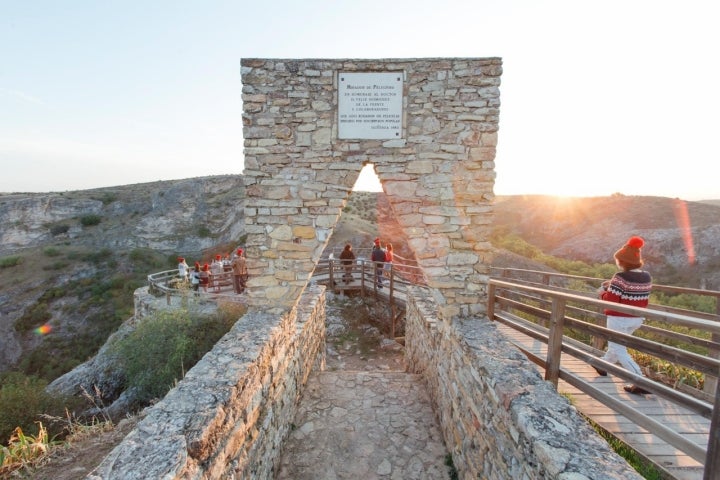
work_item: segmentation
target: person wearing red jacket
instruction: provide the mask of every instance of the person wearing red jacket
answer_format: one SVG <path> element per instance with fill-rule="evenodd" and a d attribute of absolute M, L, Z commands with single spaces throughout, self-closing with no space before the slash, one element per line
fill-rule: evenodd
<path fill-rule="evenodd" d="M 609 281 L 604 281 L 598 291 L 599 297 L 603 300 L 611 302 L 645 308 L 648 304 L 652 286 L 652 279 L 649 273 L 641 269 L 644 264 L 641 254 L 641 250 L 645 242 L 641 237 L 633 236 L 614 255 L 616 264 L 621 271 L 617 272 Z M 644 318 L 609 308 L 604 311 L 607 317 L 607 328 L 622 333 L 630 335 L 643 324 Z M 625 346 L 612 342 L 608 342 L 607 353 L 601 358 L 610 363 L 619 363 L 626 369 L 638 375 L 642 375 L 641 367 L 632 359 Z M 624 386 L 624 390 L 630 393 L 639 395 L 651 393 L 639 386 L 630 384 Z M 597 374 L 605 376 L 608 372 L 596 368 Z"/>

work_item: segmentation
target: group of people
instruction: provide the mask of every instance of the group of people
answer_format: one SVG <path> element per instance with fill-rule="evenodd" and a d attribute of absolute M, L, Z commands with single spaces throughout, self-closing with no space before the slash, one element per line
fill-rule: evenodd
<path fill-rule="evenodd" d="M 618 250 L 614 253 L 614 258 L 619 271 L 609 280 L 603 282 L 597 292 L 600 299 L 611 302 L 638 307 L 648 307 L 652 285 L 651 274 L 641 269 L 644 264 L 641 253 L 644 241 L 641 237 L 633 236 Z M 213 276 L 232 271 L 234 292 L 239 294 L 245 290 L 248 273 L 243 248 L 239 248 L 232 255 L 228 254 L 224 258 L 217 254 L 211 264 L 206 263 L 201 267 L 198 261 L 191 270 L 183 257 L 178 257 L 178 274 L 182 281 L 189 281 L 196 292 L 202 287 L 206 292 Z M 386 243 L 384 249 L 379 238 L 375 238 L 370 260 L 375 263 L 375 275 L 378 288 L 383 288 L 384 280 L 384 271 L 390 269 L 393 262 L 393 248 L 391 243 Z M 643 324 L 644 318 L 608 308 L 604 312 L 607 317 L 607 328 L 622 333 L 630 335 Z M 608 341 L 608 348 L 602 359 L 610 363 L 619 363 L 626 369 L 642 377 L 641 368 L 632 358 L 624 345 Z M 343 283 L 353 282 L 352 268 L 356 258 L 351 244 L 347 243 L 339 256 L 344 267 Z M 626 391 L 633 394 L 646 394 L 651 393 L 637 385 L 630 384 L 623 387 Z M 594 368 L 600 376 L 607 376 L 607 371 L 598 368 Z"/>
<path fill-rule="evenodd" d="M 375 238 L 373 248 L 371 254 L 371 259 L 375 264 L 376 281 L 379 289 L 383 289 L 384 277 L 384 271 L 391 271 L 393 260 L 393 248 L 391 243 L 387 243 L 383 249 L 379 238 Z"/>
<path fill-rule="evenodd" d="M 232 272 L 233 286 L 234 292 L 238 294 L 245 290 L 248 277 L 248 272 L 244 252 L 242 248 L 238 248 L 232 255 L 228 253 L 224 257 L 218 253 L 210 264 L 204 263 L 201 267 L 200 262 L 196 261 L 194 267 L 190 268 L 186 262 L 184 257 L 178 257 L 178 274 L 181 281 L 185 283 L 189 282 L 195 292 L 198 292 L 202 288 L 206 293 L 209 285 L 219 285 L 220 278 L 226 273 Z"/>
<path fill-rule="evenodd" d="M 650 274 L 642 268 L 644 264 L 641 251 L 645 243 L 641 237 L 632 236 L 623 246 L 614 253 L 614 258 L 619 271 L 609 280 L 603 282 L 597 292 L 600 299 L 610 302 L 644 308 L 648 306 L 652 287 L 652 279 Z M 644 318 L 608 308 L 604 310 L 607 319 L 607 329 L 630 335 L 643 324 Z M 375 265 L 377 287 L 382 289 L 384 281 L 383 276 L 385 270 L 391 267 L 393 260 L 393 245 L 387 242 L 383 249 L 379 238 L 375 238 L 371 258 Z M 641 368 L 633 359 L 625 346 L 614 342 L 608 342 L 608 348 L 602 359 L 612 364 L 619 363 L 627 370 L 641 376 L 643 375 Z M 345 269 L 343 280 L 346 284 L 353 280 L 352 265 L 355 259 L 351 244 L 347 243 L 339 257 Z M 637 385 L 627 384 L 623 389 L 632 394 L 640 395 L 649 394 L 647 390 Z M 608 371 L 595 368 L 599 375 L 606 376 Z"/>
<path fill-rule="evenodd" d="M 371 260 L 375 265 L 375 270 L 376 280 L 378 288 L 383 288 L 384 278 L 383 280 L 384 272 L 390 270 L 393 260 L 393 248 L 391 243 L 386 243 L 384 249 L 381 245 L 380 239 L 376 237 L 371 254 Z M 341 262 L 344 267 L 343 283 L 348 283 L 354 280 L 352 273 L 352 265 L 356 258 L 350 243 L 347 243 L 340 255 Z"/>

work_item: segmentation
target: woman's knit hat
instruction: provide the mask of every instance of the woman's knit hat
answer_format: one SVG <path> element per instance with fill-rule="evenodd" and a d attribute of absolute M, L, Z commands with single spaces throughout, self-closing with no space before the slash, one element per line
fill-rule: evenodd
<path fill-rule="evenodd" d="M 644 240 L 638 236 L 632 236 L 621 249 L 615 252 L 614 257 L 615 259 L 632 266 L 636 265 L 640 267 L 643 263 L 641 253 L 641 249 L 644 245 Z"/>

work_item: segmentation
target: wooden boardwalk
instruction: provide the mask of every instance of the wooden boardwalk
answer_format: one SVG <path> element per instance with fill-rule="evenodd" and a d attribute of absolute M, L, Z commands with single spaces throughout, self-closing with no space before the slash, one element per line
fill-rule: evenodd
<path fill-rule="evenodd" d="M 668 477 L 680 480 L 702 480 L 704 466 L 701 462 L 678 450 L 657 436 L 650 433 L 630 420 L 564 381 L 560 380 L 558 384 L 559 393 L 567 395 L 578 411 L 627 444 L 639 454 L 658 466 Z M 611 375 L 600 377 L 590 365 L 569 355 L 562 355 L 561 368 L 572 373 L 587 383 L 629 406 L 661 422 L 703 448 L 708 444 L 710 420 L 675 404 L 657 395 L 632 395 L 623 390 L 624 381 Z M 542 358 L 546 358 L 548 345 L 498 322 L 498 326 L 508 339 L 522 350 L 527 351 Z M 544 375 L 542 367 L 538 366 L 539 371 Z"/>

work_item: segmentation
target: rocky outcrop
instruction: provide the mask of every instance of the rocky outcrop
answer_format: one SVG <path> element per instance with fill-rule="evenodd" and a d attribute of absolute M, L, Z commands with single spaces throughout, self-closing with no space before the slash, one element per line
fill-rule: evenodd
<path fill-rule="evenodd" d="M 67 373 L 54 380 L 48 387 L 48 391 L 67 396 L 76 396 L 91 395 L 97 400 L 98 406 L 103 405 L 103 411 L 94 411 L 84 412 L 88 416 L 106 414 L 116 421 L 126 415 L 134 404 L 136 399 L 132 391 L 124 390 L 125 378 L 114 365 L 112 349 L 114 344 L 129 335 L 148 314 L 162 310 L 179 308 L 180 298 L 173 298 L 169 305 L 165 297 L 157 297 L 148 293 L 148 287 L 144 287 L 135 291 L 135 315 L 123 323 L 120 328 L 111 335 L 95 356 Z M 217 311 L 217 303 L 213 301 L 195 301 L 192 309 L 199 314 L 210 314 Z"/>
<path fill-rule="evenodd" d="M 242 207 L 245 189 L 240 175 L 228 175 L 121 186 L 73 192 L 0 194 L 0 258 L 19 257 L 19 265 L 0 270 L 6 280 L 0 283 L 0 372 L 14 368 L 35 350 L 43 350 L 43 355 L 54 355 L 46 343 L 50 336 L 37 334 L 32 330 L 45 320 L 31 321 L 31 328 L 18 328 L 17 323 L 34 311 L 47 315 L 46 319 L 53 327 L 52 340 L 72 343 L 74 336 L 95 335 L 100 323 L 97 319 L 112 316 L 113 304 L 100 313 L 98 305 L 88 302 L 89 296 L 102 294 L 91 292 L 98 282 L 124 282 L 134 266 L 128 259 L 135 249 L 146 249 L 162 254 L 193 254 L 194 258 L 221 245 L 235 245 L 244 235 L 244 211 Z M 149 266 L 147 271 L 141 270 L 142 275 L 153 273 Z M 142 270 L 142 260 L 137 267 Z"/>
<path fill-rule="evenodd" d="M 0 223 L 4 226 L 0 233 L 0 256 L 5 256 L 24 248 L 41 246 L 57 240 L 66 240 L 100 248 L 117 248 L 121 249 L 146 248 L 163 251 L 201 251 L 219 244 L 235 240 L 244 230 L 244 214 L 242 206 L 244 191 L 242 176 L 228 175 L 149 183 L 80 191 L 52 193 L 0 194 Z"/>

